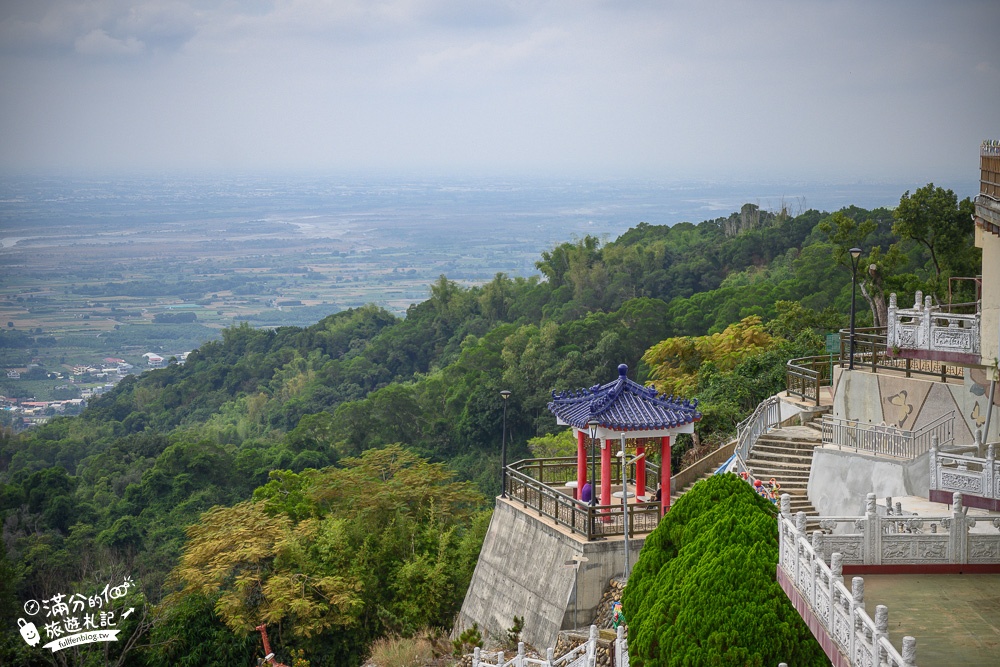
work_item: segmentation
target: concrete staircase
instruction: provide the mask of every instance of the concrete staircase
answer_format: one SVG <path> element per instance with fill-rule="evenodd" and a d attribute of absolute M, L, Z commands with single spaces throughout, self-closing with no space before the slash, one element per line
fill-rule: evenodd
<path fill-rule="evenodd" d="M 806 497 L 814 447 L 821 445 L 821 427 L 816 419 L 799 426 L 787 426 L 773 430 L 759 438 L 750 455 L 747 464 L 755 476 L 765 482 L 773 478 L 780 484 L 780 493 L 788 493 L 791 497 L 791 510 L 793 514 L 802 511 L 813 517 L 818 513 Z"/>
<path fill-rule="evenodd" d="M 759 438 L 747 463 L 756 477 L 767 483 L 772 477 L 780 484 L 780 492 L 790 494 L 792 502 L 791 507 L 793 513 L 803 511 L 814 518 L 818 512 L 807 499 L 807 489 L 814 447 L 821 445 L 822 428 L 821 424 L 822 412 L 817 412 L 801 425 L 787 426 L 773 430 Z M 672 503 L 699 481 L 711 477 L 715 471 L 714 467 L 705 471 L 699 479 L 681 489 L 672 490 Z"/>

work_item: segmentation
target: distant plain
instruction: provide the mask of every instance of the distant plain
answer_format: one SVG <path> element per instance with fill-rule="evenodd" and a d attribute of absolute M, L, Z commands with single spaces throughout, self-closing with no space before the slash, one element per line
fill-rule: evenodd
<path fill-rule="evenodd" d="M 641 222 L 670 225 L 725 217 L 748 201 L 770 211 L 785 207 L 792 215 L 811 208 L 833 211 L 852 204 L 866 208 L 896 205 L 901 194 L 924 184 L 794 184 L 513 179 L 226 175 L 92 178 L 25 175 L 0 178 L 0 327 L 28 333 L 39 343 L 29 351 L 0 347 L 0 369 L 25 368 L 34 362 L 49 371 L 66 371 L 74 365 L 94 365 L 106 357 L 123 358 L 141 369 L 146 351 L 168 356 L 180 354 L 220 335 L 221 329 L 246 320 L 253 326 L 308 325 L 340 310 L 373 302 L 399 315 L 429 295 L 429 285 L 442 274 L 464 286 L 485 282 L 501 271 L 513 276 L 533 276 L 541 252 L 589 234 L 609 241 Z M 47 396 L 49 383 L 7 381 L 0 376 L 0 394 Z M 962 198 L 974 192 L 975 181 L 964 184 L 947 184 Z"/>

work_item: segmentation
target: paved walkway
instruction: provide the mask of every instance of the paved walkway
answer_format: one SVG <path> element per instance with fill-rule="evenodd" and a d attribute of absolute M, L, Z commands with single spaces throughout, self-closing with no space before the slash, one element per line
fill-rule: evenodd
<path fill-rule="evenodd" d="M 917 638 L 916 664 L 920 667 L 996 667 L 1000 662 L 1000 575 L 965 574 L 961 575 L 865 575 L 865 608 L 874 617 L 876 605 L 884 604 L 888 607 L 890 640 L 899 651 L 905 634 Z"/>

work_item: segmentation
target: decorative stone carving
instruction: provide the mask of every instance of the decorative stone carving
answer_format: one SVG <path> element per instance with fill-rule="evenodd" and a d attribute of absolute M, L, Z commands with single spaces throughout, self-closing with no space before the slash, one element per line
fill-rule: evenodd
<path fill-rule="evenodd" d="M 912 542 L 908 540 L 904 540 L 889 538 L 884 538 L 882 544 L 882 554 L 883 560 L 897 560 L 910 558 L 912 554 Z"/>
<path fill-rule="evenodd" d="M 993 539 L 974 539 L 983 536 L 970 536 L 969 551 L 969 557 L 970 561 L 994 561 L 1000 554 L 1000 543 Z"/>
<path fill-rule="evenodd" d="M 947 490 L 958 489 L 963 492 L 967 492 L 979 495 L 982 491 L 982 481 L 981 477 L 975 477 L 942 471 L 940 477 L 940 484 Z"/>
<path fill-rule="evenodd" d="M 955 328 L 936 328 L 933 330 L 932 343 L 932 349 L 944 349 L 962 351 L 971 350 L 971 336 L 969 332 Z"/>
<path fill-rule="evenodd" d="M 939 540 L 932 541 L 928 540 L 920 540 L 917 544 L 917 558 L 927 560 L 942 560 L 946 558 L 947 550 L 947 546 L 946 542 Z"/>

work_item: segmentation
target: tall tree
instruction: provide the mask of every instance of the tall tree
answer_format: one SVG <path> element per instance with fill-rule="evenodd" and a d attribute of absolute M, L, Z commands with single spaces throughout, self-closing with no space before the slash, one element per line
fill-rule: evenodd
<path fill-rule="evenodd" d="M 959 202 L 953 190 L 935 187 L 933 183 L 929 183 L 912 194 L 908 191 L 904 193 L 894 214 L 895 222 L 892 229 L 895 234 L 917 242 L 925 248 L 939 283 L 943 273 L 954 275 L 969 268 L 976 258 L 972 235 L 974 206 L 968 198 Z"/>

